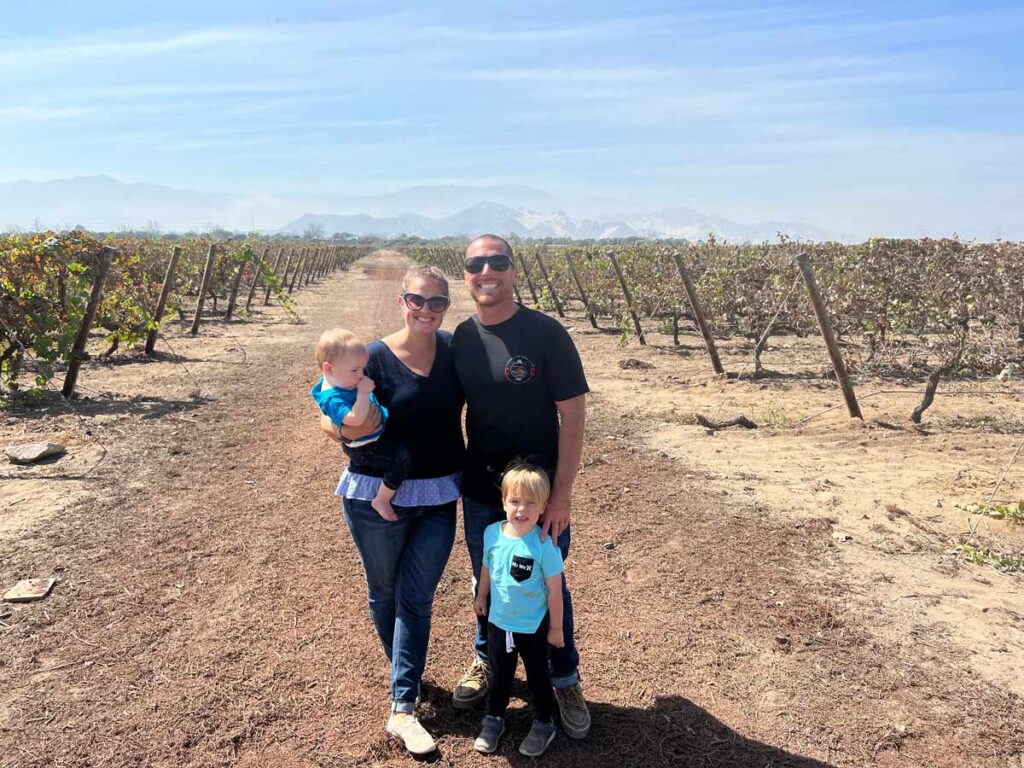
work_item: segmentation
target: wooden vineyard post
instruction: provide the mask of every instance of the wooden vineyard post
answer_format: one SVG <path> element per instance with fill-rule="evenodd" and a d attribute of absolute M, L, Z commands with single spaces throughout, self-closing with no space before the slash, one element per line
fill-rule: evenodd
<path fill-rule="evenodd" d="M 249 259 L 243 259 L 240 263 L 232 283 L 229 295 L 228 305 L 225 312 L 225 322 L 230 320 L 236 307 L 237 301 L 237 297 L 244 271 L 249 262 Z"/>
<path fill-rule="evenodd" d="M 806 285 L 815 314 L 838 380 L 842 389 L 850 417 L 864 420 L 852 386 L 849 380 L 841 354 L 833 332 L 832 326 L 812 272 L 809 256 L 804 252 L 795 257 Z"/>
<path fill-rule="evenodd" d="M 551 296 L 557 313 L 560 318 L 565 317 L 562 307 L 554 287 L 549 278 L 547 271 L 544 266 L 539 250 L 535 254 L 538 266 L 541 272 L 543 278 Z"/>
<path fill-rule="evenodd" d="M 288 292 L 290 295 L 294 291 L 296 280 L 300 272 L 304 265 L 306 259 L 307 249 L 304 248 L 300 250 L 288 288 Z"/>
<path fill-rule="evenodd" d="M 320 269 L 320 264 L 321 262 L 323 249 L 317 248 L 314 252 L 314 257 L 308 277 L 307 283 L 311 284 L 319 279 Z"/>
<path fill-rule="evenodd" d="M 112 256 L 115 251 L 108 246 L 104 246 L 98 258 L 93 284 L 81 325 L 73 343 L 67 370 L 62 389 L 62 393 L 65 398 L 70 398 L 73 394 L 82 361 L 87 358 L 85 351 L 88 335 L 90 331 L 101 301 L 103 285 L 109 270 Z"/>
<path fill-rule="evenodd" d="M 307 278 L 309 267 L 313 257 L 314 253 L 313 249 L 306 248 L 303 253 L 303 259 L 300 263 L 297 282 L 297 289 L 300 290 L 305 286 Z"/>
<path fill-rule="evenodd" d="M 309 285 L 312 281 L 315 274 L 320 248 L 314 248 L 306 272 L 304 285 Z"/>
<path fill-rule="evenodd" d="M 264 249 L 262 254 L 254 265 L 254 273 L 248 294 L 244 310 L 248 313 L 250 309 L 260 277 L 263 273 L 269 253 L 270 248 L 267 245 Z"/>
<path fill-rule="evenodd" d="M 313 248 L 308 258 L 304 274 L 300 279 L 301 286 L 305 286 L 310 284 L 312 280 L 315 268 L 316 261 L 319 250 L 318 248 Z"/>
<path fill-rule="evenodd" d="M 638 317 L 633 307 L 633 302 L 632 297 L 628 289 L 626 282 L 613 252 L 608 252 L 609 259 L 617 276 L 626 301 L 629 313 L 633 321 L 640 345 L 646 345 L 645 337 Z"/>
<path fill-rule="evenodd" d="M 675 262 L 684 286 L 690 306 L 696 320 L 712 362 L 713 368 L 716 374 L 723 374 L 724 372 L 711 331 L 702 309 L 691 274 L 682 259 L 679 253 L 673 253 L 673 258 Z M 678 325 L 678 313 L 674 319 Z"/>
<path fill-rule="evenodd" d="M 317 249 L 315 256 L 313 268 L 311 274 L 311 281 L 317 280 L 321 277 L 322 271 L 323 253 L 323 249 Z"/>
<path fill-rule="evenodd" d="M 275 267 L 275 272 L 279 278 L 279 286 L 282 291 L 286 289 L 288 281 L 289 271 L 291 266 L 294 248 L 288 248 L 288 253 L 283 273 L 278 273 Z M 264 305 L 269 305 L 270 295 L 272 291 L 271 283 L 268 282 L 265 296 Z M 282 252 L 279 256 L 279 262 L 285 250 L 282 247 Z"/>
<path fill-rule="evenodd" d="M 587 296 L 577 272 L 571 254 L 566 252 L 566 261 L 573 279 L 579 291 L 580 297 L 587 314 L 590 323 L 594 329 L 598 328 L 595 316 L 590 306 Z"/>
<path fill-rule="evenodd" d="M 520 253 L 519 259 L 522 270 L 527 282 L 528 288 L 532 297 L 533 302 L 535 306 L 539 306 L 539 301 L 528 269 L 525 257 Z"/>
<path fill-rule="evenodd" d="M 210 244 L 208 255 L 205 266 L 197 303 L 194 319 L 190 331 L 191 335 L 197 335 L 201 321 L 201 316 L 205 300 L 206 293 L 208 292 L 214 266 L 216 255 L 216 248 L 215 244 Z"/>
<path fill-rule="evenodd" d="M 180 246 L 174 246 L 171 254 L 162 288 L 152 320 L 154 325 L 147 335 L 145 347 L 145 353 L 148 357 L 153 355 L 156 341 L 165 308 L 174 280 L 174 276 L 181 251 Z"/>

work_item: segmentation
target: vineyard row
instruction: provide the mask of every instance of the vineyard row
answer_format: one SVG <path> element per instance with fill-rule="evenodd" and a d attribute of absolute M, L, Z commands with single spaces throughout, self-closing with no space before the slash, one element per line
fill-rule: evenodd
<path fill-rule="evenodd" d="M 772 334 L 792 333 L 801 336 L 820 331 L 850 416 L 862 418 L 852 382 L 857 374 L 926 376 L 927 384 L 920 403 L 909 417 L 919 423 L 942 378 L 963 373 L 1012 375 L 1024 358 L 1024 245 L 1015 243 L 973 244 L 955 240 L 872 240 L 859 245 L 781 243 L 752 245 L 719 244 L 712 240 L 676 248 L 650 242 L 609 248 L 519 245 L 515 261 L 522 287 L 534 305 L 565 318 L 566 308 L 578 308 L 596 329 L 601 319 L 610 319 L 625 344 L 633 335 L 644 345 L 652 319 L 679 344 L 679 320 L 686 319 L 702 334 L 714 373 L 725 374 L 715 340 L 741 336 L 753 342 L 754 377 L 769 374 L 762 368 L 762 355 Z M 434 245 L 414 248 L 414 257 L 455 274 L 462 274 L 462 250 Z"/>
<path fill-rule="evenodd" d="M 973 244 L 956 240 L 875 240 L 858 245 L 789 243 L 730 246 L 709 241 L 674 249 L 653 243 L 607 248 L 548 247 L 525 243 L 516 250 L 520 291 L 532 304 L 561 315 L 569 308 L 584 313 L 594 327 L 603 322 L 644 343 L 644 327 L 677 333 L 680 319 L 699 325 L 694 306 L 701 306 L 710 338 L 742 337 L 756 343 L 754 354 L 755 371 L 760 370 L 760 355 L 772 334 L 816 334 L 820 326 L 801 279 L 797 254 L 806 254 L 834 332 L 854 371 L 869 368 L 880 373 L 925 373 L 941 368 L 944 373 L 996 373 L 1024 358 L 1024 243 Z M 410 249 L 416 258 L 461 276 L 462 251 L 457 247 L 424 246 Z"/>
<path fill-rule="evenodd" d="M 248 242 L 189 240 L 171 246 L 158 240 L 117 239 L 102 243 L 82 232 L 61 234 L 14 235 L 0 238 L 0 382 L 9 390 L 17 389 L 23 365 L 30 359 L 34 367 L 33 390 L 41 390 L 54 375 L 57 365 L 67 364 L 63 390 L 66 397 L 73 393 L 80 364 L 87 359 L 86 342 L 94 328 L 103 331 L 108 356 L 120 347 L 145 342 L 145 354 L 151 355 L 167 313 L 176 314 L 181 322 L 192 316 L 190 334 L 197 335 L 204 317 L 217 316 L 227 321 L 238 311 L 249 313 L 254 302 L 269 305 L 272 297 L 292 312 L 291 293 L 333 270 L 342 269 L 368 252 L 368 247 L 303 243 L 256 244 Z"/>

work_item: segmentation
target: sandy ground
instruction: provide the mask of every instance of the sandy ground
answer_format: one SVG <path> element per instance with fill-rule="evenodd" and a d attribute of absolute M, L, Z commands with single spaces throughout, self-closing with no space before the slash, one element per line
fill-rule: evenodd
<path fill-rule="evenodd" d="M 966 539 L 1003 552 L 1024 548 L 1021 526 L 969 516 L 954 504 L 985 501 L 1024 432 L 1021 385 L 958 381 L 948 389 L 972 394 L 939 396 L 919 431 L 905 420 L 917 397 L 885 394 L 864 399 L 865 423 L 849 421 L 840 409 L 796 427 L 798 420 L 842 403 L 817 340 L 779 339 L 763 362 L 785 375 L 761 380 L 715 378 L 695 336 L 685 336 L 682 349 L 654 334 L 650 347 L 627 346 L 575 315 L 565 320 L 581 350 L 593 391 L 584 460 L 576 492 L 571 573 L 585 688 L 595 718 L 592 735 L 579 743 L 560 736 L 545 761 L 570 766 L 1024 766 L 1022 629 L 1024 578 L 956 559 L 952 547 Z M 208 322 L 197 339 L 172 325 L 156 362 L 129 355 L 86 366 L 72 410 L 51 395 L 36 407 L 12 409 L 0 423 L 2 443 L 49 440 L 67 444 L 69 456 L 43 467 L 0 466 L 0 574 L 3 586 L 26 577 L 58 575 L 55 593 L 40 603 L 0 607 L 0 700 L 0 766 L 272 765 L 289 766 L 407 765 L 412 761 L 382 732 L 387 709 L 386 663 L 371 631 L 360 568 L 332 493 L 340 452 L 314 429 L 312 342 L 323 328 L 340 323 L 371 338 L 396 328 L 400 256 L 378 255 L 300 292 L 297 322 L 274 306 L 232 323 Z M 421 719 L 438 738 L 443 765 L 527 764 L 514 750 L 530 719 L 523 701 L 513 702 L 512 735 L 490 762 L 471 751 L 479 714 L 452 711 L 449 691 L 469 658 L 471 620 L 467 555 L 460 535 L 439 592 Z M 762 426 L 707 435 L 692 417 L 729 418 L 741 412 Z M 1024 461 L 1010 471 L 997 497 L 1007 501 L 1024 497 Z M 750 352 L 737 343 L 722 351 L 727 370 L 750 371 Z M 463 287 L 456 284 L 448 328 L 472 311 Z M 858 392 L 907 388 L 904 383 L 866 380 Z M 654 367 L 623 369 L 630 358 Z"/>

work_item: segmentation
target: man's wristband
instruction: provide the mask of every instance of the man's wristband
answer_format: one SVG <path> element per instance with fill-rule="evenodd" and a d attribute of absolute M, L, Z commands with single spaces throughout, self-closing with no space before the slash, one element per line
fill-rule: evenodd
<path fill-rule="evenodd" d="M 351 443 L 353 439 L 345 437 L 339 430 L 338 436 L 340 441 L 342 445 L 347 445 Z"/>

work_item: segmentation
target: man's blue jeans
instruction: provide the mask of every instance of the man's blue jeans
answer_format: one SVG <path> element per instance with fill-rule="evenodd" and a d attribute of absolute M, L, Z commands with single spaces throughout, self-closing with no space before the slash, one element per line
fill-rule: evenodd
<path fill-rule="evenodd" d="M 434 595 L 453 546 L 456 526 L 456 502 L 435 506 L 407 507 L 393 506 L 399 520 L 392 522 L 382 519 L 367 500 L 343 499 L 344 516 L 363 565 L 366 577 L 370 613 L 377 633 L 391 666 L 391 692 L 394 711 L 411 713 L 414 709 L 427 656 Z"/>
<path fill-rule="evenodd" d="M 565 644 L 563 648 L 550 647 L 551 672 L 552 682 L 555 688 L 566 688 L 579 682 L 578 670 L 579 658 L 574 639 L 574 625 L 572 601 L 563 572 L 562 585 L 564 607 L 563 624 Z M 479 580 L 482 561 L 484 532 L 488 525 L 507 518 L 501 507 L 483 504 L 463 497 L 464 531 L 472 566 L 474 593 Z M 474 645 L 477 656 L 483 661 L 487 661 L 487 618 L 477 617 L 477 625 L 474 637 Z M 562 553 L 563 561 L 567 560 L 570 542 L 570 531 L 568 526 L 558 538 L 557 544 Z"/>

